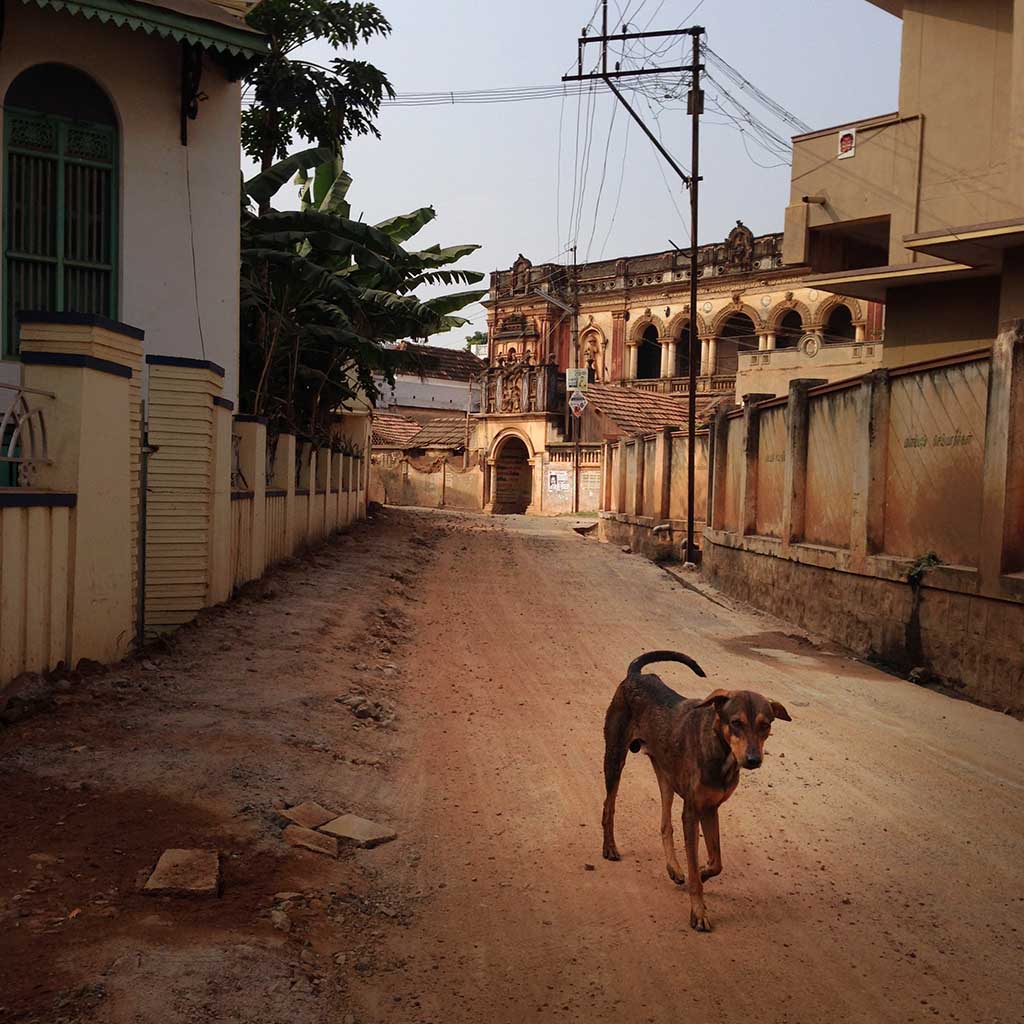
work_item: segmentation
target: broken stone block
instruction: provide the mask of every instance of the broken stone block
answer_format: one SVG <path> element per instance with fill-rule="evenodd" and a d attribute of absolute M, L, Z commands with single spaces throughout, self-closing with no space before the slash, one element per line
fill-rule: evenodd
<path fill-rule="evenodd" d="M 282 834 L 286 842 L 290 845 L 307 849 L 334 858 L 338 857 L 338 843 L 335 837 L 311 830 L 298 825 L 289 825 L 284 830 Z"/>
<path fill-rule="evenodd" d="M 281 810 L 279 813 L 293 823 L 307 829 L 315 829 L 331 820 L 337 815 L 312 801 L 305 801 L 299 805 Z"/>
<path fill-rule="evenodd" d="M 339 841 L 365 848 L 372 848 L 397 838 L 397 833 L 386 827 L 372 821 L 353 814 L 345 814 L 320 827 L 323 833 L 336 837 Z"/>
<path fill-rule="evenodd" d="M 144 892 L 148 894 L 184 897 L 203 897 L 218 896 L 220 889 L 220 871 L 219 854 L 215 851 L 192 849 L 168 849 L 161 855 L 153 872 L 145 883 Z"/>

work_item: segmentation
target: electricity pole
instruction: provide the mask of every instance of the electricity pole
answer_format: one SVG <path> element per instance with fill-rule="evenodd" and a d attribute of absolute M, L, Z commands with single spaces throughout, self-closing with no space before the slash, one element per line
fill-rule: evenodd
<path fill-rule="evenodd" d="M 700 76 L 703 66 L 700 62 L 701 37 L 706 32 L 701 26 L 665 31 L 643 32 L 628 32 L 624 24 L 622 33 L 608 34 L 608 1 L 602 0 L 602 31 L 600 36 L 579 36 L 577 74 L 563 76 L 563 81 L 602 80 L 639 126 L 658 152 L 689 190 L 691 215 L 690 278 L 690 308 L 688 350 L 688 471 L 686 558 L 688 562 L 696 562 L 694 486 L 695 480 L 697 367 L 700 355 L 700 344 L 696 329 L 697 319 L 698 243 L 699 153 L 700 117 L 703 112 L 703 92 L 700 86 Z M 688 97 L 688 112 L 692 118 L 692 154 L 690 175 L 686 174 L 614 84 L 616 79 L 678 72 L 690 72 L 690 89 Z M 692 60 L 690 64 L 670 67 L 623 70 L 617 62 L 612 71 L 608 71 L 608 42 L 692 36 Z M 599 72 L 584 73 L 584 47 L 591 43 L 601 43 L 601 68 Z M 574 305 L 578 312 L 578 296 Z M 574 249 L 574 280 L 576 271 Z"/>

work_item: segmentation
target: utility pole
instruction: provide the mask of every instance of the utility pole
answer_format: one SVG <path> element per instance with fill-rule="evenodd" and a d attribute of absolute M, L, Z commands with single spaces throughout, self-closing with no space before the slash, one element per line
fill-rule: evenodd
<path fill-rule="evenodd" d="M 688 484 L 686 557 L 689 562 L 696 561 L 694 488 L 696 439 L 696 391 L 700 344 L 697 333 L 698 228 L 699 158 L 700 116 L 703 112 L 703 92 L 700 87 L 700 74 L 703 69 L 700 59 L 701 36 L 706 33 L 702 26 L 674 30 L 647 32 L 627 32 L 624 24 L 622 33 L 608 34 L 608 1 L 602 0 L 602 32 L 600 36 L 581 35 L 578 40 L 577 74 L 563 76 L 563 81 L 602 80 L 626 110 L 690 192 L 691 221 L 690 272 L 690 321 L 688 351 Z M 614 84 L 614 79 L 689 71 L 691 78 L 687 109 L 692 118 L 692 164 L 690 174 L 686 174 Z M 681 37 L 692 36 L 692 62 L 687 65 L 659 68 L 643 68 L 623 71 L 617 63 L 613 71 L 608 71 L 608 42 Z M 601 71 L 584 73 L 584 48 L 591 43 L 601 43 Z M 574 325 L 578 315 L 578 293 L 574 293 L 576 311 Z M 576 281 L 576 266 L 574 249 L 574 286 Z"/>

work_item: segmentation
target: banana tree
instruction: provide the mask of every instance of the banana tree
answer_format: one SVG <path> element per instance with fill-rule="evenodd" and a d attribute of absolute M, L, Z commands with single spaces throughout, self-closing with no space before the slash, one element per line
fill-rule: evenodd
<path fill-rule="evenodd" d="M 452 292 L 423 302 L 413 292 L 424 285 L 478 283 L 484 275 L 448 266 L 477 250 L 475 244 L 413 251 L 402 245 L 437 215 L 429 206 L 372 226 L 352 219 L 347 194 L 352 180 L 331 148 L 321 147 L 293 155 L 243 183 L 242 234 L 242 344 L 240 397 L 243 407 L 273 420 L 278 427 L 320 440 L 327 434 L 332 411 L 364 398 L 372 403 L 378 396 L 376 381 L 381 377 L 393 384 L 395 371 L 413 358 L 390 344 L 404 338 L 422 339 L 467 323 L 457 312 L 486 294 L 480 290 Z M 300 185 L 301 210 L 275 211 L 269 201 L 293 177 Z"/>

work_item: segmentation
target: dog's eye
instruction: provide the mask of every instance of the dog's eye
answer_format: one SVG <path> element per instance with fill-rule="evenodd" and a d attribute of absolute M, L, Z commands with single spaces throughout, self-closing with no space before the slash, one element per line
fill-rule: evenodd
<path fill-rule="evenodd" d="M 730 724 L 733 729 L 738 730 L 742 730 L 744 726 L 742 720 L 737 719 L 733 719 Z"/>

